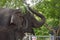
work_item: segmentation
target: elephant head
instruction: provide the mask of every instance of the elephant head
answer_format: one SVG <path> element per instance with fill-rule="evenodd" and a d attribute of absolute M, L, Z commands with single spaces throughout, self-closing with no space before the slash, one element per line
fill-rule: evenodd
<path fill-rule="evenodd" d="M 27 33 L 31 33 L 31 34 L 34 34 L 33 28 L 38 28 L 41 27 L 45 23 L 45 17 L 42 14 L 39 13 L 29 7 L 28 5 L 27 8 L 28 10 L 26 10 L 26 14 L 23 15 L 21 12 L 21 11 L 18 10 L 18 11 L 16 11 L 13 14 L 11 18 L 12 19 L 11 21 L 11 23 L 14 23 L 17 24 L 18 30 L 20 31 L 18 32 L 20 36 L 20 39 L 22 40 L 25 34 L 24 33 L 28 32 Z M 35 19 L 35 17 L 33 16 L 33 14 L 36 14 L 39 17 L 41 18 L 40 22 Z M 12 21 L 12 20 L 14 20 Z M 12 18 L 13 18 L 13 19 Z M 16 34 L 15 34 L 16 35 Z M 23 34 L 24 34 L 24 35 Z M 23 36 L 22 35 L 23 35 Z M 18 39 L 18 38 L 17 38 Z"/>
<path fill-rule="evenodd" d="M 14 23 L 17 24 L 18 30 L 20 31 L 18 32 L 20 36 L 20 38 L 22 40 L 25 34 L 24 34 L 25 33 L 27 32 L 28 33 L 34 34 L 33 28 L 38 28 L 41 27 L 45 23 L 45 17 L 42 14 L 39 13 L 29 7 L 28 5 L 27 8 L 28 10 L 26 10 L 26 14 L 24 14 L 24 15 L 21 13 L 21 11 L 18 10 L 18 11 L 15 11 L 12 16 L 11 19 L 12 19 L 11 21 L 11 23 Z M 32 14 L 36 14 L 37 16 L 41 18 L 41 21 L 39 22 L 39 21 L 38 22 Z M 12 20 L 14 20 L 12 21 Z M 12 18 L 13 18 L 13 19 Z M 15 35 L 16 35 L 16 34 Z M 23 34 L 24 34 L 24 35 Z M 23 35 L 23 36 L 22 36 Z M 18 39 L 18 38 L 17 39 Z"/>

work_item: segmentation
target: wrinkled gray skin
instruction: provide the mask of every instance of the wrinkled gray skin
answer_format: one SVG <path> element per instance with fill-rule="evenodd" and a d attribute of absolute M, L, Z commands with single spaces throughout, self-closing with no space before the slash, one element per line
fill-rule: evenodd
<path fill-rule="evenodd" d="M 0 40 L 9 40 L 9 32 L 7 32 L 7 28 L 10 22 L 9 23 L 11 15 L 9 11 L 11 11 L 7 8 L 0 8 Z"/>
<path fill-rule="evenodd" d="M 18 9 L 14 9 L 4 8 L 0 8 L 0 40 L 16 40 L 16 31 L 18 33 L 19 28 L 21 27 L 22 28 L 21 23 L 22 25 L 23 18 L 20 10 Z M 13 19 L 14 20 L 10 19 L 13 17 L 12 16 L 14 16 Z M 19 24 L 20 26 L 20 27 L 18 26 Z M 21 18 L 20 16 L 21 14 Z M 12 21 L 11 22 L 11 20 L 12 20 Z"/>
<path fill-rule="evenodd" d="M 0 40 L 18 40 L 20 38 L 20 40 L 22 40 L 25 35 L 25 34 L 23 34 L 27 32 L 27 33 L 34 34 L 33 28 L 38 28 L 41 27 L 45 23 L 45 17 L 42 14 L 40 14 L 33 10 L 29 7 L 28 8 L 32 12 L 32 14 L 29 12 L 28 9 L 25 15 L 22 14 L 20 9 L 18 10 L 17 9 L 2 8 L 0 9 Z M 41 21 L 39 22 L 39 21 L 38 22 L 32 14 L 36 14 L 37 16 L 41 18 Z M 28 25 L 28 27 L 26 27 L 26 20 L 25 19 L 27 19 L 27 25 Z M 14 17 L 12 18 L 12 16 Z M 11 18 L 13 19 L 11 20 Z M 24 16 L 22 17 L 22 16 Z M 26 18 L 24 19 L 24 18 Z"/>

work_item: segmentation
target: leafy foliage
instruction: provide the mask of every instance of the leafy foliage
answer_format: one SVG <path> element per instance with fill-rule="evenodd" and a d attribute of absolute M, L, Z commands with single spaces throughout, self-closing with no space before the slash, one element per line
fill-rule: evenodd
<path fill-rule="evenodd" d="M 38 10 L 39 12 L 42 12 L 45 16 L 46 17 L 46 23 L 48 23 L 48 25 L 54 26 L 53 27 L 58 27 L 59 21 L 60 20 L 60 11 L 59 10 L 60 10 L 59 6 L 60 7 L 60 1 L 59 0 L 56 1 L 56 0 L 45 0 L 39 3 L 35 7 L 36 10 Z M 45 29 L 45 28 L 42 28 L 42 29 Z M 43 31 L 41 30 L 41 31 Z M 46 31 L 46 30 L 44 32 Z M 43 33 L 43 32 L 42 32 Z"/>

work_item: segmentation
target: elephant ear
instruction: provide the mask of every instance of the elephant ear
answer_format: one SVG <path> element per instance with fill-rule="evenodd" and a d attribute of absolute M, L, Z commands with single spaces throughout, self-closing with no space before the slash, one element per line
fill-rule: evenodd
<path fill-rule="evenodd" d="M 27 7 L 28 11 L 33 14 L 34 14 L 42 19 L 39 21 L 37 21 L 33 16 L 32 21 L 33 26 L 37 28 L 42 26 L 45 22 L 45 17 L 41 14 L 34 10 L 28 6 Z"/>

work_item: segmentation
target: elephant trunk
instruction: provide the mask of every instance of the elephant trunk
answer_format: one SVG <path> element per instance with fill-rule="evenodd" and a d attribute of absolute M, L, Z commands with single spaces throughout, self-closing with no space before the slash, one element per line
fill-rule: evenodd
<path fill-rule="evenodd" d="M 32 13 L 37 15 L 37 16 L 41 18 L 41 19 L 40 23 L 39 21 L 35 21 L 34 25 L 35 23 L 35 27 L 37 27 L 37 28 L 41 26 L 45 23 L 45 17 L 41 14 L 37 12 L 34 10 L 32 10 L 29 6 L 28 8 Z"/>

